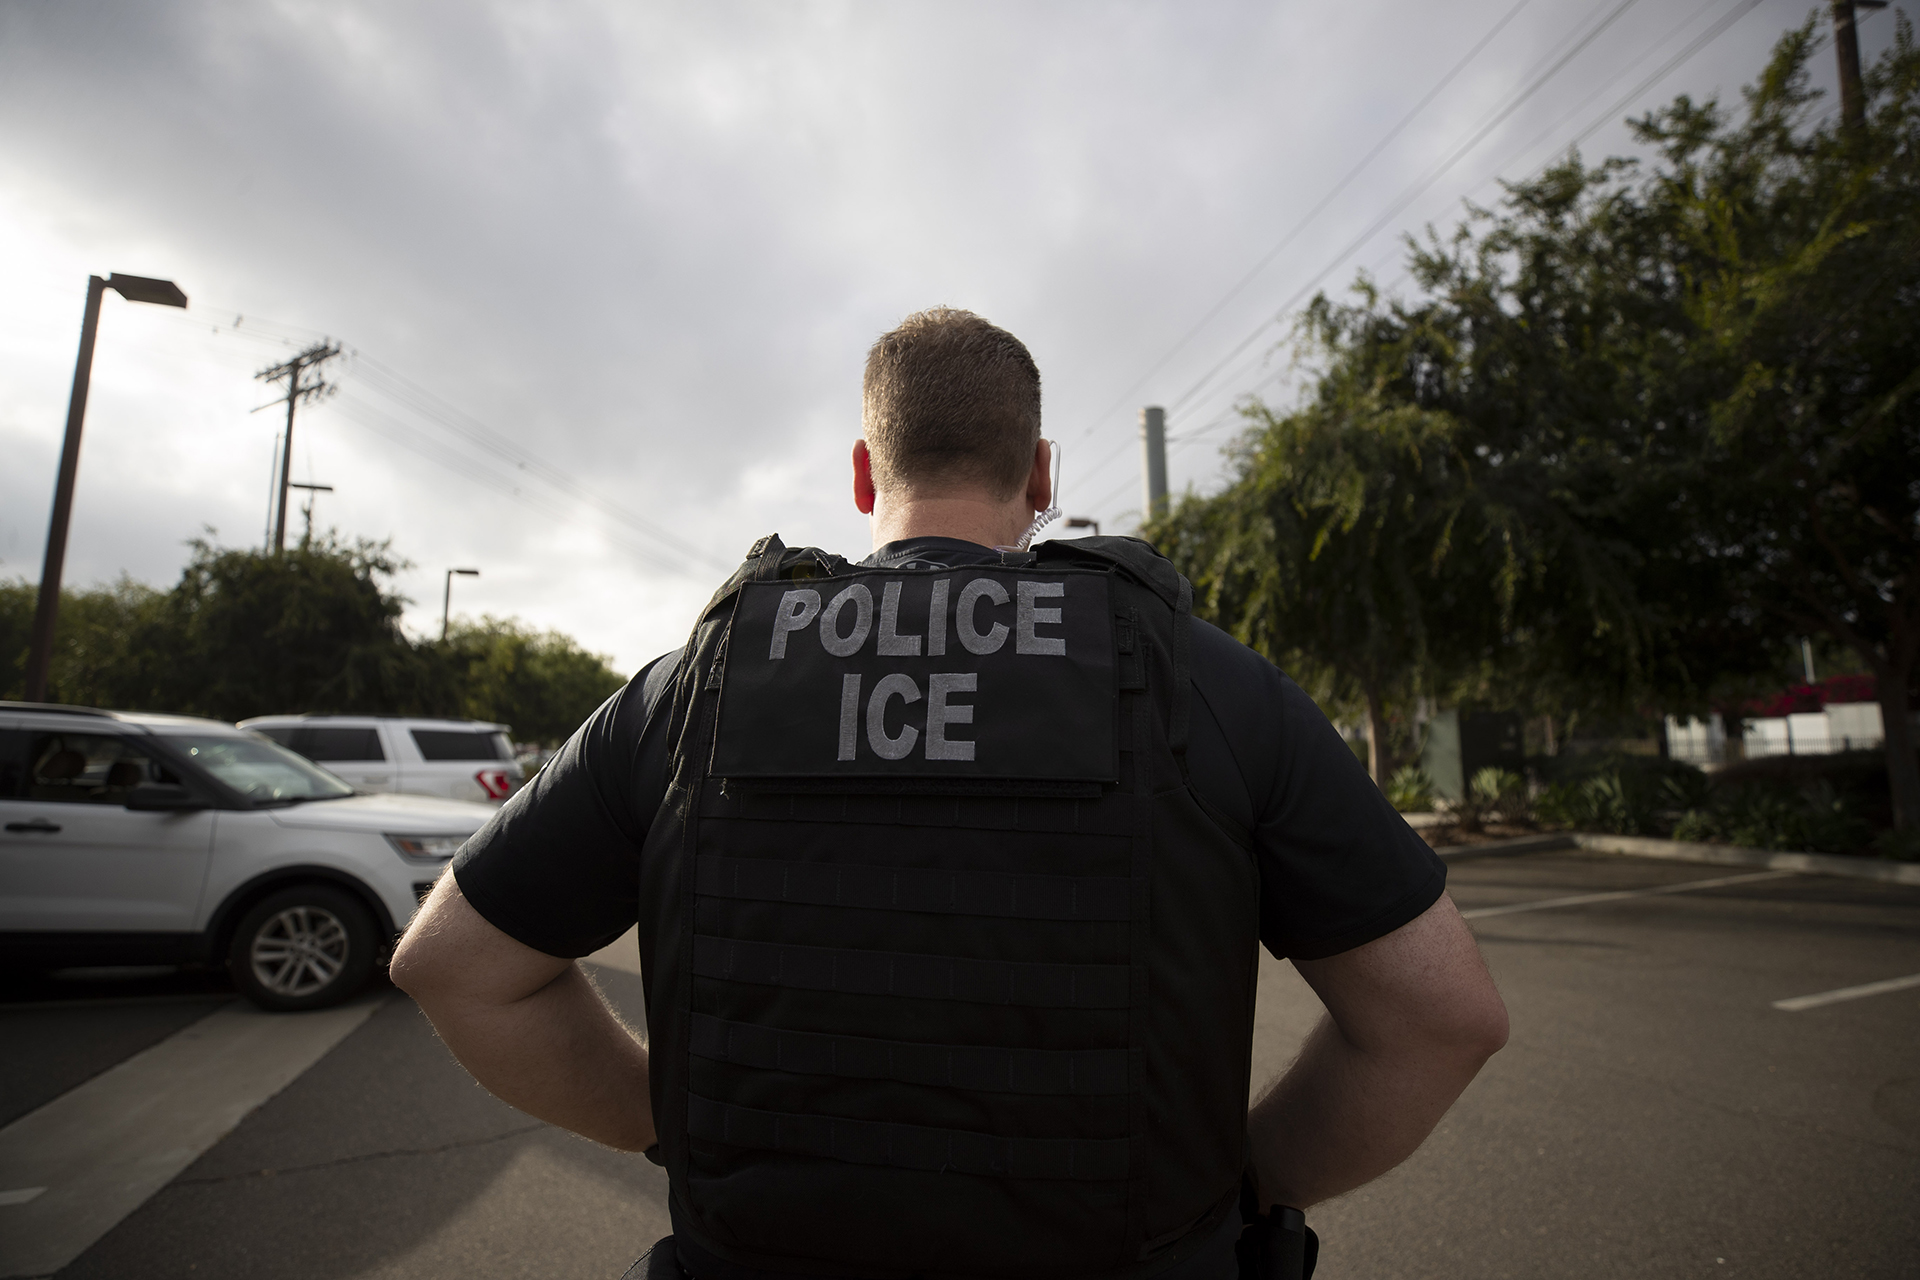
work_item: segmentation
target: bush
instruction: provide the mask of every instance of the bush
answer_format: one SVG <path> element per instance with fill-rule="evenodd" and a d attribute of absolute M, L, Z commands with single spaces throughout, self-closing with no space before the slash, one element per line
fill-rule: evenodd
<path fill-rule="evenodd" d="M 1636 790 L 1625 785 L 1619 772 L 1609 772 L 1574 781 L 1556 782 L 1548 786 L 1536 805 L 1537 812 L 1548 821 L 1577 829 L 1618 834 L 1638 834 L 1652 827 L 1654 815 L 1650 807 L 1637 802 L 1641 799 Z"/>
<path fill-rule="evenodd" d="M 1823 778 L 1794 791 L 1747 785 L 1717 791 L 1704 806 L 1688 810 L 1675 825 L 1674 838 L 1685 840 L 1717 840 L 1751 848 L 1845 854 L 1859 853 L 1868 846 L 1872 828 L 1852 803 Z"/>
<path fill-rule="evenodd" d="M 1461 798 L 1449 803 L 1448 807 L 1462 831 L 1475 832 L 1482 830 L 1487 819 L 1496 815 L 1506 822 L 1527 822 L 1532 818 L 1532 806 L 1526 781 L 1520 774 L 1489 765 L 1477 771 L 1469 781 Z"/>
<path fill-rule="evenodd" d="M 1523 823 L 1531 821 L 1533 814 L 1533 805 L 1527 781 L 1520 773 L 1489 766 L 1476 772 L 1469 789 L 1486 808 L 1497 812 L 1503 821 L 1511 823 Z"/>
<path fill-rule="evenodd" d="M 1434 790 L 1432 780 L 1420 766 L 1412 764 L 1400 767 L 1391 777 L 1386 788 L 1386 795 L 1392 805 L 1400 812 L 1431 812 L 1433 808 Z"/>
<path fill-rule="evenodd" d="M 1709 783 L 1705 773 L 1691 766 L 1657 757 L 1609 756 L 1578 759 L 1562 766 L 1562 777 L 1550 784 L 1535 803 L 1536 814 L 1547 821 L 1577 829 L 1623 835 L 1662 835 L 1675 817 L 1703 803 Z M 1589 768 L 1575 772 L 1582 763 Z"/>

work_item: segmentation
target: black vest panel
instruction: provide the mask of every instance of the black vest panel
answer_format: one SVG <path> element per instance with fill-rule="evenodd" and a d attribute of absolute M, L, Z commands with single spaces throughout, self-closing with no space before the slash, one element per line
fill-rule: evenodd
<path fill-rule="evenodd" d="M 680 1229 L 715 1256 L 761 1270 L 859 1277 L 1148 1276 L 1177 1262 L 1191 1238 L 1232 1206 L 1242 1169 L 1257 939 L 1258 879 L 1242 837 L 1205 809 L 1184 781 L 1189 587 L 1147 546 L 1129 539 L 1084 539 L 990 565 L 938 570 L 872 570 L 766 538 L 709 607 L 688 647 L 673 696 L 674 779 L 643 856 L 641 943 L 648 993 L 654 1112 Z"/>

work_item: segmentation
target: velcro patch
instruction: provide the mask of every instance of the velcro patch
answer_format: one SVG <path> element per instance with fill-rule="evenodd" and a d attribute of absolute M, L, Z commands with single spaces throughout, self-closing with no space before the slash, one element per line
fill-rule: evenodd
<path fill-rule="evenodd" d="M 751 583 L 743 585 L 730 629 L 711 773 L 730 778 L 1032 779 L 1109 782 L 1117 779 L 1115 653 L 1107 574 L 1075 570 L 1043 572 L 971 567 L 936 571 L 875 570 L 806 583 Z"/>

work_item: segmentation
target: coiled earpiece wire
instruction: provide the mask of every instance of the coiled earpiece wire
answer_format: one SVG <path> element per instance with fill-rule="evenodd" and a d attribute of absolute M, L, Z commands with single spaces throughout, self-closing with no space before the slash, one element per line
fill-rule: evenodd
<path fill-rule="evenodd" d="M 1062 449 L 1057 441 L 1049 440 L 1053 476 L 1051 505 L 1037 514 L 1015 546 L 999 546 L 994 550 L 1024 552 L 1044 527 L 1060 517 L 1064 513 L 1059 503 L 1063 470 Z"/>

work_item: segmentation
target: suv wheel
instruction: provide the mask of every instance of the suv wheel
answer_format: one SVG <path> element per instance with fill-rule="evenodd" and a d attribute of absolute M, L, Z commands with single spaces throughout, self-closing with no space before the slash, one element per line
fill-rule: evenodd
<path fill-rule="evenodd" d="M 364 985 L 375 962 L 375 931 L 367 910 L 347 892 L 323 885 L 306 885 L 274 892 L 253 906 L 240 920 L 228 953 L 228 971 L 239 990 L 254 1003 L 269 1010 L 292 1011 L 322 1008 L 345 1000 Z"/>

